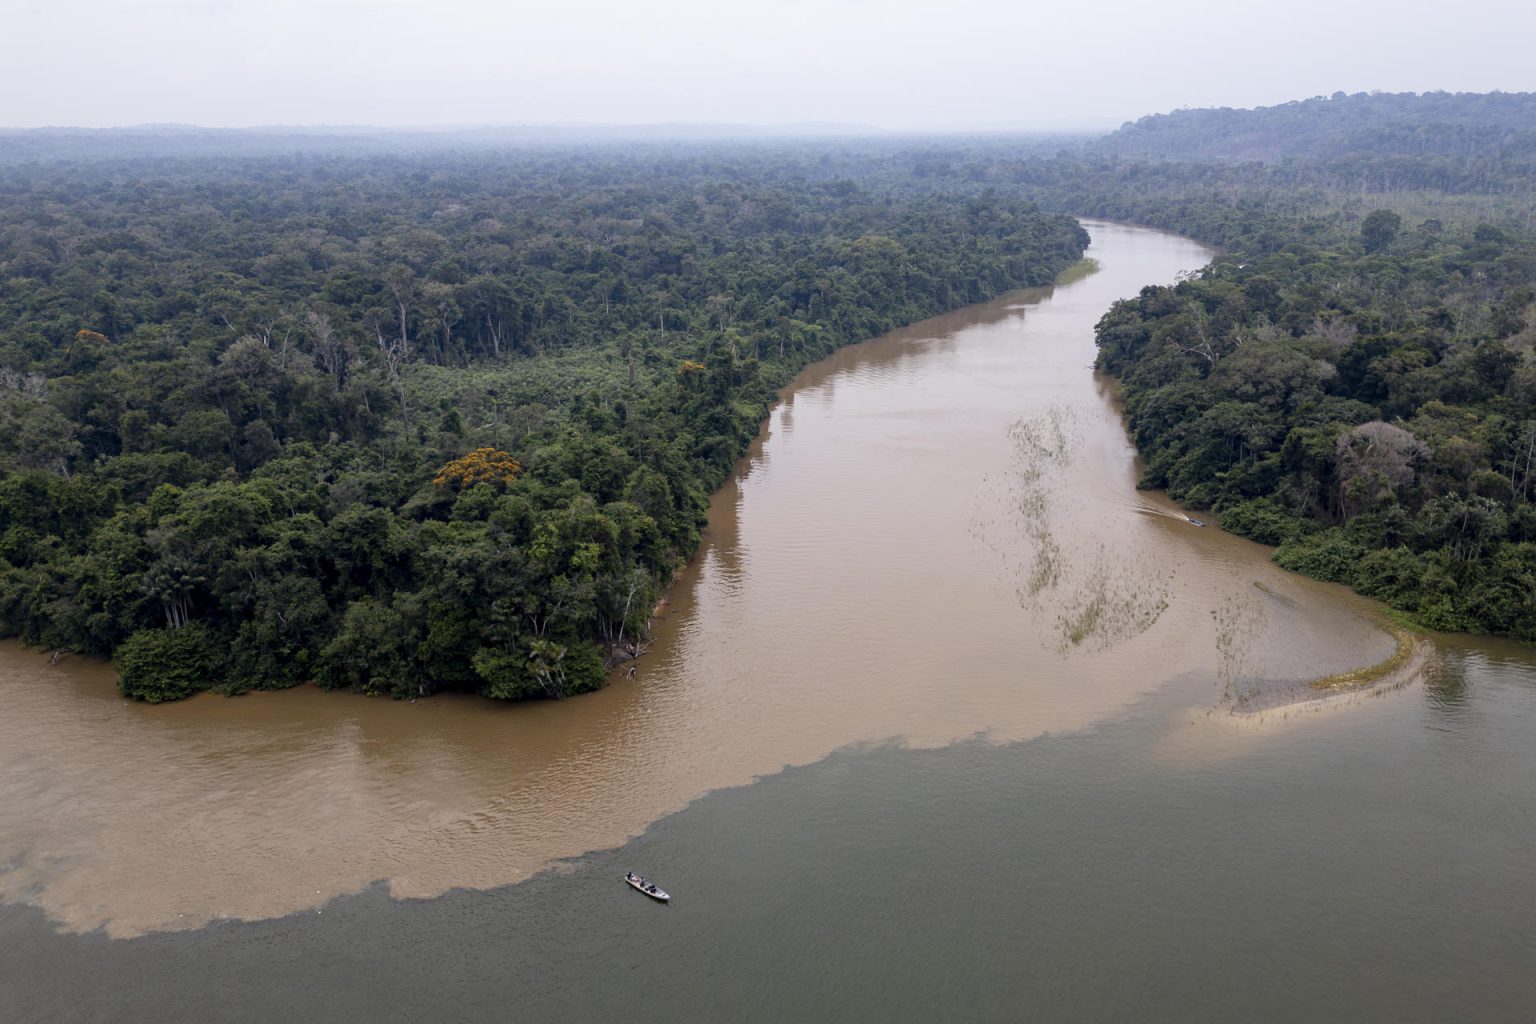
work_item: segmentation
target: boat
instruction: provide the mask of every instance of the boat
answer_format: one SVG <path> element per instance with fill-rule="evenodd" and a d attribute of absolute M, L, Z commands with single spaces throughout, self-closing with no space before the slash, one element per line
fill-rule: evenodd
<path fill-rule="evenodd" d="M 643 877 L 627 871 L 624 880 L 631 886 L 646 895 L 661 902 L 668 902 L 671 895 Z"/>
<path fill-rule="evenodd" d="M 1203 527 L 1207 525 L 1207 522 L 1191 517 L 1186 517 L 1188 522 L 1196 526 Z"/>

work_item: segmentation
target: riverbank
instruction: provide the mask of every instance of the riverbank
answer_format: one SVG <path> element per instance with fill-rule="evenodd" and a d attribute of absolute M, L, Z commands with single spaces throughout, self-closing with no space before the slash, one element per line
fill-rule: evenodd
<path fill-rule="evenodd" d="M 488 889 L 531 877 L 564 859 L 615 846 L 708 793 L 823 760 L 835 751 L 894 742 L 913 749 L 944 747 L 980 736 L 999 744 L 1090 730 L 1174 679 L 1209 706 L 1221 698 L 1221 659 L 1211 613 L 1232 605 L 1240 614 L 1227 659 L 1257 677 L 1314 678 L 1387 655 L 1341 590 L 1280 571 L 1257 545 L 1165 515 L 1139 515 L 1155 498 L 1136 491 L 1134 459 L 1119 417 L 1091 373 L 1094 324 L 1114 299 L 1203 264 L 1206 250 L 1175 236 L 1099 223 L 1092 227 L 1100 272 L 1053 290 L 1014 294 L 844 349 L 797 376 L 724 486 L 711 499 L 702 548 L 680 575 L 636 678 L 571 701 L 502 705 L 450 694 L 412 704 L 307 688 L 151 706 L 123 701 L 104 672 L 0 649 L 0 821 L 0 900 L 34 902 L 63 927 L 120 937 L 308 911 L 381 880 L 394 898 L 431 898 L 453 888 Z M 1137 609 L 1140 595 L 1167 603 L 1158 615 L 1098 615 L 1107 628 L 1064 643 L 1064 628 L 1096 606 Z M 1049 487 L 1031 487 L 1020 444 L 1049 440 Z M 1034 591 L 1035 568 L 1054 551 L 1062 570 Z M 1060 424 L 1062 437 L 1021 433 L 1020 423 Z M 1028 494 L 1044 495 L 1040 510 L 1023 508 Z M 1255 580 L 1286 599 L 1265 598 Z"/>

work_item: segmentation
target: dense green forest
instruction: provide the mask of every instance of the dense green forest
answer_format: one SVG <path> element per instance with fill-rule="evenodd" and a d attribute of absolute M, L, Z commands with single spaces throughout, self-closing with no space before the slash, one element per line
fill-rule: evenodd
<path fill-rule="evenodd" d="M 1118 378 L 1132 433 L 1147 465 L 1142 486 L 1164 488 L 1178 500 L 1220 512 L 1223 527 L 1274 545 L 1281 565 L 1382 599 L 1432 629 L 1495 633 L 1536 641 L 1536 237 L 1527 229 L 1532 215 L 1531 139 L 1519 135 L 1536 115 L 1536 96 L 1428 97 L 1420 105 L 1405 97 L 1342 97 L 1251 112 L 1193 112 L 1129 126 L 1120 135 L 1199 127 L 1206 152 L 1216 154 L 1294 118 L 1308 129 L 1297 149 L 1317 156 L 1241 166 L 1201 160 L 1160 161 L 1138 168 L 1100 153 L 1059 158 L 1085 169 L 1072 186 L 1041 165 L 1029 171 L 1069 205 L 1183 231 L 1225 248 L 1200 275 L 1171 287 L 1152 287 L 1111 309 L 1099 326 L 1100 365 Z M 1407 130 L 1400 118 L 1420 108 L 1425 125 L 1439 117 L 1482 135 L 1505 134 L 1514 163 L 1501 163 L 1496 148 L 1411 155 L 1369 143 Z M 1398 187 L 1376 183 L 1364 200 L 1346 182 L 1366 180 L 1390 157 Z M 1437 188 L 1475 200 L 1438 205 Z M 1369 115 L 1382 107 L 1395 115 L 1375 124 Z M 1346 128 L 1353 152 L 1335 145 Z"/>
<path fill-rule="evenodd" d="M 1165 488 L 1180 501 L 1220 511 L 1223 527 L 1279 547 L 1280 564 L 1385 600 L 1434 628 L 1499 633 L 1536 641 L 1536 332 L 1532 332 L 1536 245 L 1488 227 L 1458 234 L 1423 225 L 1402 231 L 1398 215 L 1382 210 L 1365 218 L 1356 241 L 1243 260 L 1229 254 L 1192 281 L 1151 289 L 1115 307 L 1099 326 L 1100 365 L 1119 378 L 1133 435 L 1147 463 L 1143 486 Z"/>
<path fill-rule="evenodd" d="M 1100 365 L 1118 378 L 1149 486 L 1221 515 L 1225 527 L 1275 545 L 1282 564 L 1380 597 L 1431 626 L 1536 638 L 1536 96 L 1357 94 L 1247 111 L 1186 111 L 1139 120 L 1102 139 L 977 137 L 701 141 L 513 139 L 465 134 L 413 139 L 280 133 L 20 133 L 0 165 L 0 551 L 0 628 L 33 644 L 115 658 L 126 693 L 151 700 L 304 682 L 403 696 L 457 689 L 503 698 L 562 696 L 599 686 L 606 664 L 640 643 L 654 601 L 696 545 L 709 492 L 723 480 L 789 376 L 840 345 L 1016 287 L 1045 283 L 1081 256 L 1087 235 L 1065 214 L 1114 218 L 1180 231 L 1223 250 L 1200 274 L 1117 305 L 1100 324 Z"/>
<path fill-rule="evenodd" d="M 500 698 L 564 695 L 599 686 L 609 657 L 633 648 L 659 594 L 697 542 L 707 500 L 754 434 L 776 391 L 798 368 L 849 342 L 1020 286 L 1045 284 L 1080 257 L 1088 237 L 1071 218 L 1043 214 L 1020 197 L 862 183 L 804 170 L 809 158 L 758 146 L 727 152 L 705 148 L 404 155 L 24 162 L 0 168 L 0 543 L 0 622 L 25 642 L 115 658 L 126 694 L 161 701 L 210 687 L 230 692 L 304 682 L 407 697 L 452 688 Z"/>

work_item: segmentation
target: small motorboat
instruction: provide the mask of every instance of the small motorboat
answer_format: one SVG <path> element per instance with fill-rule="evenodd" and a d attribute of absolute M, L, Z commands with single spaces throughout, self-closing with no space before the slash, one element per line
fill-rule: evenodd
<path fill-rule="evenodd" d="M 1193 525 L 1200 527 L 1205 527 L 1207 522 L 1191 517 L 1186 516 L 1187 521 Z"/>
<path fill-rule="evenodd" d="M 660 888 L 643 877 L 630 872 L 626 872 L 625 881 L 634 888 L 646 895 L 661 902 L 666 902 L 670 900 L 670 894 Z"/>

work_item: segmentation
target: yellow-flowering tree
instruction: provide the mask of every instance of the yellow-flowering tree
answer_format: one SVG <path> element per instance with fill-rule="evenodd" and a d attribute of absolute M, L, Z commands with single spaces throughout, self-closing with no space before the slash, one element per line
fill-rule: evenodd
<path fill-rule="evenodd" d="M 434 484 L 441 487 L 467 488 L 481 482 L 505 483 L 514 480 L 521 471 L 521 464 L 507 452 L 486 447 L 477 449 L 443 466 L 434 479 Z"/>

